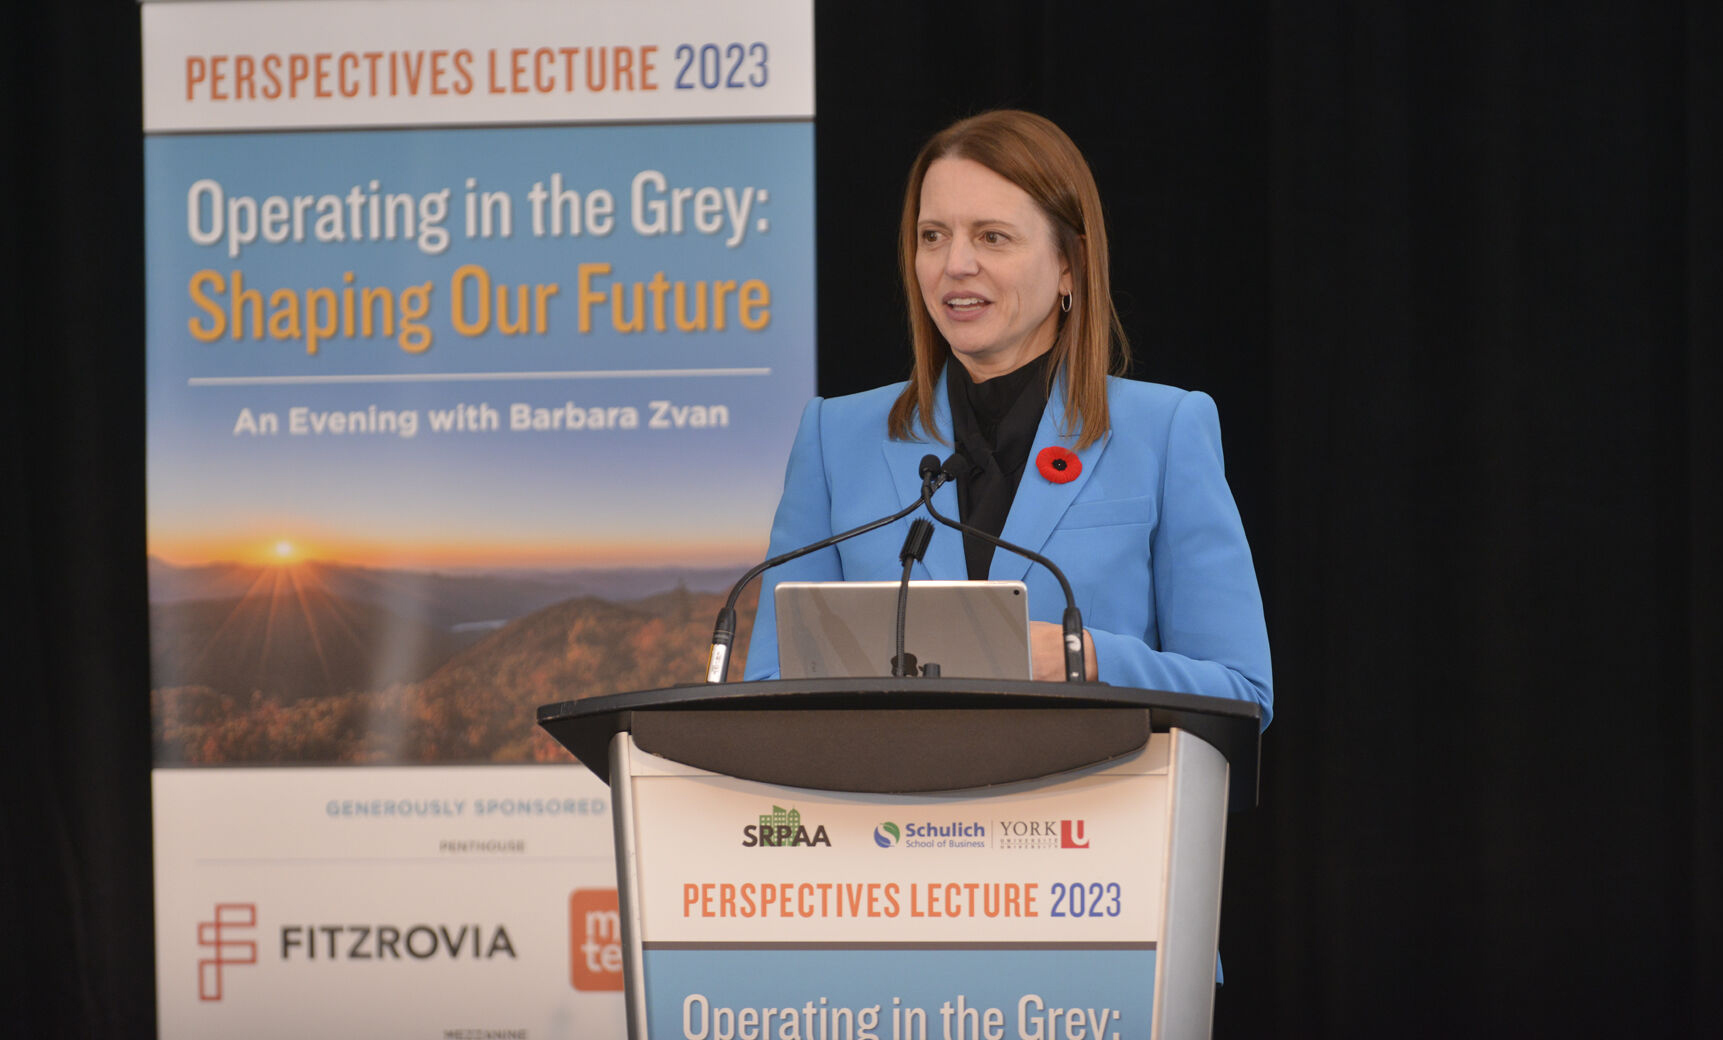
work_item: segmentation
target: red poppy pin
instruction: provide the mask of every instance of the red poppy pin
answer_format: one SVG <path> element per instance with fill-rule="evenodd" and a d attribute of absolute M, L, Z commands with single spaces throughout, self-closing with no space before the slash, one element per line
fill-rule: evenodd
<path fill-rule="evenodd" d="M 1048 481 L 1061 484 L 1073 481 L 1081 472 L 1082 466 L 1080 458 L 1074 453 L 1061 446 L 1055 445 L 1042 449 L 1036 456 L 1037 471 Z"/>

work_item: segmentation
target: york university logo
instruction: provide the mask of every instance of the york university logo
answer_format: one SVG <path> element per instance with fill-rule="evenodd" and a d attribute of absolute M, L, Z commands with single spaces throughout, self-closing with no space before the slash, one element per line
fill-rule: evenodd
<path fill-rule="evenodd" d="M 742 847 L 761 847 L 832 846 L 824 825 L 817 825 L 811 830 L 803 824 L 799 810 L 773 805 L 771 812 L 759 815 L 757 824 L 744 825 Z"/>
<path fill-rule="evenodd" d="M 880 848 L 891 848 L 895 846 L 901 841 L 902 835 L 901 830 L 896 823 L 887 821 L 878 825 L 873 833 L 873 840 Z"/>
<path fill-rule="evenodd" d="M 1086 849 L 1091 846 L 1085 819 L 1024 819 L 1020 820 L 1000 820 L 996 822 L 997 848 L 1005 850 L 1046 849 Z"/>

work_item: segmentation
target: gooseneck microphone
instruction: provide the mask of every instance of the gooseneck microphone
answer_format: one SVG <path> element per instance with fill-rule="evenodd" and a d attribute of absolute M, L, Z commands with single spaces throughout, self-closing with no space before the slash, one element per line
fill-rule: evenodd
<path fill-rule="evenodd" d="M 933 493 L 950 478 L 950 474 L 935 474 L 936 479 L 931 479 L 923 472 L 922 496 L 907 507 L 879 519 L 770 558 L 756 565 L 744 574 L 733 586 L 725 604 L 718 613 L 710 648 L 706 681 L 710 683 L 726 682 L 737 621 L 735 605 L 748 584 L 767 570 L 892 523 L 928 504 Z"/>
<path fill-rule="evenodd" d="M 1057 579 L 1065 596 L 1066 606 L 1062 619 L 1062 631 L 1067 682 L 1086 682 L 1083 623 L 1071 586 L 1060 568 L 1045 556 L 1013 544 L 967 524 L 943 516 L 932 506 L 932 490 L 955 477 L 957 464 L 968 461 L 960 452 L 955 452 L 942 464 L 934 454 L 924 455 L 919 466 L 924 486 L 922 500 L 926 503 L 929 514 L 941 523 L 1042 565 Z"/>
<path fill-rule="evenodd" d="M 905 653 L 907 602 L 911 572 L 915 563 L 923 559 L 934 531 L 934 526 L 928 519 L 918 517 L 913 522 L 900 553 L 903 570 L 897 601 L 895 640 L 895 652 L 891 662 L 891 675 L 895 677 L 920 675 L 915 655 Z M 924 476 L 923 502 L 930 497 Z"/>

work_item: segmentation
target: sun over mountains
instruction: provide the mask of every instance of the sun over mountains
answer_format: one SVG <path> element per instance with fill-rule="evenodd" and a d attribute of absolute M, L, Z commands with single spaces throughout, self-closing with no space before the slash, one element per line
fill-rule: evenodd
<path fill-rule="evenodd" d="M 381 570 L 307 561 L 276 566 L 223 564 L 183 567 L 151 559 L 154 749 L 158 765 L 325 763 L 415 764 L 420 763 L 563 761 L 567 755 L 535 727 L 534 712 L 539 704 L 701 680 L 714 616 L 739 568 L 517 572 L 466 574 Z M 737 646 L 745 648 L 756 599 L 749 593 Z"/>

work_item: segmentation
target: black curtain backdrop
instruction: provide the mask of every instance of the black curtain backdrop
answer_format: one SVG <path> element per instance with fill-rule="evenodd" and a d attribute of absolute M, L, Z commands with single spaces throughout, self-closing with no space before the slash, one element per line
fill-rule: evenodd
<path fill-rule="evenodd" d="M 1109 211 L 1119 300 L 1142 378 L 1209 390 L 1221 405 L 1231 477 L 1256 554 L 1275 650 L 1278 713 L 1265 741 L 1261 807 L 1232 818 L 1222 933 L 1229 982 L 1217 998 L 1218 1037 L 1723 1036 L 1719 739 L 1723 672 L 1723 427 L 1723 156 L 1723 4 L 1590 1 L 1138 3 L 1127 11 L 1048 4 L 822 3 L 817 10 L 820 393 L 839 395 L 902 377 L 908 366 L 893 252 L 902 178 L 918 143 L 949 120 L 993 106 L 1032 107 L 1061 123 L 1091 158 Z M 8 305 L 4 430 L 8 690 L 1 860 L 6 936 L 25 957 L 0 1010 L 8 1023 L 50 1022 L 44 1035 L 141 1036 L 154 1032 L 143 515 L 143 298 L 138 24 L 133 3 L 34 4 L 7 14 L 4 254 Z"/>

